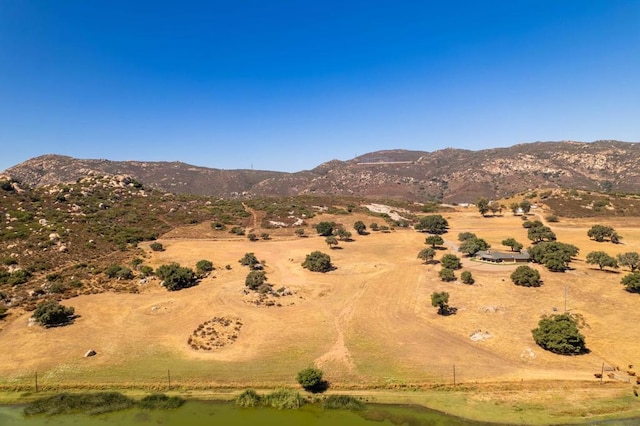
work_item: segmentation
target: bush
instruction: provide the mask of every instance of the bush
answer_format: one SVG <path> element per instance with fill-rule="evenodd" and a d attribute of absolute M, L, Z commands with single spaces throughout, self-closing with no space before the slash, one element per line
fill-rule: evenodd
<path fill-rule="evenodd" d="M 183 398 L 176 396 L 168 396 L 164 394 L 152 394 L 144 397 L 138 402 L 138 406 L 144 409 L 173 409 L 181 407 L 185 402 Z"/>
<path fill-rule="evenodd" d="M 44 302 L 37 306 L 33 314 L 35 321 L 46 327 L 50 327 L 64 325 L 70 323 L 73 319 L 75 311 L 73 307 L 66 307 L 60 304 L 56 301 L 51 301 L 49 302 Z"/>
<path fill-rule="evenodd" d="M 464 284 L 472 285 L 475 281 L 470 271 L 465 271 L 461 273 L 461 279 Z"/>
<path fill-rule="evenodd" d="M 510 276 L 514 284 L 527 287 L 536 287 L 540 286 L 540 275 L 538 271 L 526 265 L 522 265 L 517 267 L 515 271 Z"/>
<path fill-rule="evenodd" d="M 323 236 L 329 236 L 333 234 L 333 231 L 335 224 L 334 222 L 328 222 L 324 221 L 326 222 L 321 222 L 316 225 L 315 227 L 318 234 L 318 235 Z"/>
<path fill-rule="evenodd" d="M 304 405 L 306 401 L 298 392 L 288 389 L 279 389 L 269 394 L 268 394 L 263 397 L 263 405 L 272 407 L 278 409 L 297 409 Z"/>
<path fill-rule="evenodd" d="M 439 276 L 442 281 L 449 282 L 454 281 L 457 279 L 453 270 L 449 268 L 444 268 L 439 271 Z"/>
<path fill-rule="evenodd" d="M 640 293 L 640 272 L 634 272 L 629 274 L 622 278 L 621 282 L 625 287 L 627 291 L 631 292 Z"/>
<path fill-rule="evenodd" d="M 247 252 L 239 261 L 239 263 L 244 266 L 249 266 L 252 270 L 255 266 L 256 265 L 260 263 L 254 253 L 251 252 Z"/>
<path fill-rule="evenodd" d="M 194 271 L 189 268 L 183 267 L 176 263 L 162 265 L 156 269 L 156 275 L 163 280 L 162 285 L 166 287 L 170 291 L 175 291 L 193 286 L 198 282 Z"/>
<path fill-rule="evenodd" d="M 161 243 L 157 242 L 153 242 L 155 243 L 151 243 L 150 246 L 149 246 L 152 251 L 164 251 L 164 247 Z"/>
<path fill-rule="evenodd" d="M 305 260 L 302 264 L 303 267 L 311 271 L 318 272 L 327 272 L 335 268 L 332 264 L 330 256 L 326 254 L 319 251 L 314 251 L 306 256 Z"/>
<path fill-rule="evenodd" d="M 247 276 L 245 280 L 245 284 L 249 289 L 253 290 L 257 290 L 268 280 L 264 271 L 251 271 Z"/>
<path fill-rule="evenodd" d="M 249 389 L 242 392 L 235 400 L 235 404 L 242 407 L 255 407 L 261 405 L 262 399 L 260 395 L 253 389 Z"/>
<path fill-rule="evenodd" d="M 586 352 L 585 339 L 583 335 L 579 332 L 577 320 L 573 315 L 567 313 L 558 315 L 545 316 L 539 321 L 538 328 L 532 330 L 533 337 L 536 343 L 544 349 L 557 354 L 566 355 L 574 355 L 581 354 Z"/>
<path fill-rule="evenodd" d="M 298 372 L 296 379 L 297 381 L 305 390 L 315 392 L 320 390 L 324 390 L 323 372 L 319 369 L 311 367 L 302 370 Z"/>
<path fill-rule="evenodd" d="M 202 276 L 214 270 L 214 267 L 212 262 L 208 260 L 201 260 L 196 263 L 196 273 L 200 276 Z"/>
<path fill-rule="evenodd" d="M 322 401 L 322 407 L 325 409 L 334 409 L 357 410 L 362 410 L 366 408 L 365 404 L 359 399 L 355 397 L 348 395 L 331 395 Z"/>
<path fill-rule="evenodd" d="M 135 400 L 116 392 L 103 392 L 97 393 L 74 394 L 64 393 L 37 399 L 25 407 L 24 411 L 25 415 L 45 414 L 49 416 L 51 415 L 81 413 L 93 415 L 123 410 L 133 407 L 135 404 Z"/>
<path fill-rule="evenodd" d="M 443 268 L 446 268 L 454 270 L 459 269 L 462 267 L 460 259 L 456 256 L 452 254 L 447 254 L 442 257 L 441 262 Z"/>
<path fill-rule="evenodd" d="M 250 242 L 251 241 L 253 242 L 258 240 L 258 239 L 257 235 L 253 233 L 250 233 L 246 235 Z"/>

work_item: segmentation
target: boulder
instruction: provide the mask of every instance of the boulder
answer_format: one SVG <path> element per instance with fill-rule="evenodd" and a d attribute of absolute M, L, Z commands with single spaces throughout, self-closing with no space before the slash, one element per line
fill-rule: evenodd
<path fill-rule="evenodd" d="M 91 349 L 85 353 L 84 357 L 91 357 L 97 355 L 97 352 L 95 350 Z"/>

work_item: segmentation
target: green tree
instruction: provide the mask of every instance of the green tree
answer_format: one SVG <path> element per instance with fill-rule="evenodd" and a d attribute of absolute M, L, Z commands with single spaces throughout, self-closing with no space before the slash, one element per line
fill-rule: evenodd
<path fill-rule="evenodd" d="M 250 271 L 248 275 L 246 276 L 245 281 L 245 286 L 252 290 L 257 290 L 267 281 L 267 277 L 265 271 Z"/>
<path fill-rule="evenodd" d="M 614 268 L 618 269 L 618 264 L 615 258 L 602 251 L 595 251 L 587 254 L 586 259 L 587 264 L 597 264 L 601 270 L 606 267 Z"/>
<path fill-rule="evenodd" d="M 519 252 L 522 250 L 523 246 L 522 244 L 518 242 L 513 238 L 507 238 L 500 243 L 505 246 L 510 247 L 512 252 Z"/>
<path fill-rule="evenodd" d="M 335 224 L 334 222 L 322 221 L 324 222 L 319 222 L 315 227 L 318 234 L 318 235 L 323 236 L 329 236 L 333 234 L 333 232 Z"/>
<path fill-rule="evenodd" d="M 429 235 L 429 236 L 425 238 L 425 244 L 431 245 L 432 248 L 435 248 L 437 246 L 444 244 L 444 242 L 443 238 L 439 235 Z"/>
<path fill-rule="evenodd" d="M 252 270 L 259 262 L 257 258 L 253 252 L 247 252 L 239 261 L 239 263 L 244 266 L 249 266 Z"/>
<path fill-rule="evenodd" d="M 463 271 L 461 274 L 461 281 L 465 284 L 471 285 L 474 284 L 475 281 L 470 271 Z"/>
<path fill-rule="evenodd" d="M 455 273 L 453 269 L 447 268 L 442 268 L 439 272 L 439 276 L 442 281 L 447 282 L 455 281 L 456 279 Z"/>
<path fill-rule="evenodd" d="M 640 292 L 640 272 L 635 272 L 628 274 L 622 278 L 621 282 L 625 287 L 627 291 L 636 293 Z"/>
<path fill-rule="evenodd" d="M 432 248 L 425 248 L 419 252 L 417 257 L 427 263 L 431 262 L 434 258 L 436 254 L 436 251 Z"/>
<path fill-rule="evenodd" d="M 449 298 L 449 293 L 445 292 L 434 292 L 431 296 L 431 303 L 433 307 L 438 307 L 438 315 L 446 315 L 449 311 L 449 304 L 448 306 Z"/>
<path fill-rule="evenodd" d="M 550 228 L 546 226 L 537 226 L 528 229 L 528 238 L 535 243 L 545 241 L 545 240 L 552 241 L 556 240 L 556 236 L 554 232 Z"/>
<path fill-rule="evenodd" d="M 295 230 L 295 234 L 299 237 L 303 237 L 305 233 L 305 232 L 304 228 L 298 228 Z"/>
<path fill-rule="evenodd" d="M 472 239 L 468 239 L 462 242 L 457 250 L 470 256 L 476 255 L 476 253 L 483 250 L 487 250 L 491 246 L 483 239 L 476 238 Z"/>
<path fill-rule="evenodd" d="M 420 218 L 419 222 L 415 225 L 415 229 L 424 232 L 431 234 L 442 234 L 447 232 L 449 225 L 447 221 L 443 216 L 439 215 L 429 215 Z"/>
<path fill-rule="evenodd" d="M 475 203 L 478 209 L 482 216 L 485 216 L 486 214 L 489 210 L 489 201 L 488 199 L 484 197 L 479 197 L 481 198 L 477 199 Z"/>
<path fill-rule="evenodd" d="M 348 231 L 343 228 L 339 228 L 336 232 L 336 234 L 340 239 L 342 241 L 350 241 L 352 236 L 351 232 Z"/>
<path fill-rule="evenodd" d="M 544 265 L 551 270 L 556 272 L 566 270 L 573 257 L 574 257 L 578 254 L 579 250 L 576 246 L 555 241 L 550 242 L 541 242 L 529 248 L 528 252 L 534 262 Z M 563 268 L 557 268 L 559 259 L 563 264 Z"/>
<path fill-rule="evenodd" d="M 363 221 L 359 220 L 354 223 L 354 230 L 356 230 L 357 234 L 360 235 L 365 235 L 366 233 L 366 226 Z"/>
<path fill-rule="evenodd" d="M 49 302 L 44 302 L 38 305 L 33 314 L 35 321 L 46 327 L 50 327 L 64 325 L 69 323 L 73 320 L 75 311 L 73 307 L 66 307 L 60 304 L 56 301 L 51 301 Z"/>
<path fill-rule="evenodd" d="M 512 202 L 511 204 L 510 202 L 509 208 L 512 212 L 514 216 L 518 214 L 520 208 L 520 204 L 516 202 Z"/>
<path fill-rule="evenodd" d="M 591 227 L 587 233 L 588 237 L 593 239 L 598 242 L 602 242 L 606 240 L 604 239 L 611 238 L 615 234 L 617 239 L 619 239 L 613 228 L 609 226 L 605 226 L 597 224 Z"/>
<path fill-rule="evenodd" d="M 326 389 L 326 383 L 323 379 L 323 373 L 319 368 L 310 367 L 302 370 L 298 372 L 296 379 L 299 384 L 307 391 L 315 392 L 322 391 Z"/>
<path fill-rule="evenodd" d="M 636 252 L 626 252 L 628 253 L 617 254 L 617 258 L 619 265 L 628 267 L 632 273 L 633 272 L 640 267 L 640 254 Z"/>
<path fill-rule="evenodd" d="M 197 283 L 197 278 L 195 272 L 189 268 L 180 266 L 178 263 L 171 263 L 162 265 L 156 269 L 156 274 L 162 281 L 163 279 L 162 285 L 170 291 L 175 291 L 193 286 Z"/>
<path fill-rule="evenodd" d="M 326 237 L 325 241 L 327 245 L 328 245 L 330 249 L 333 249 L 333 246 L 338 246 L 338 241 L 333 235 Z"/>
<path fill-rule="evenodd" d="M 520 202 L 519 206 L 522 211 L 524 214 L 528 214 L 530 212 L 532 204 L 527 200 L 526 199 L 521 202 Z"/>
<path fill-rule="evenodd" d="M 214 267 L 212 262 L 208 260 L 201 260 L 196 263 L 196 272 L 199 276 L 203 276 L 210 272 L 214 270 Z"/>
<path fill-rule="evenodd" d="M 442 257 L 441 262 L 443 268 L 446 268 L 454 270 L 459 269 L 462 267 L 460 259 L 456 256 L 452 254 L 446 254 Z"/>
<path fill-rule="evenodd" d="M 532 330 L 532 334 L 535 341 L 540 347 L 551 352 L 562 355 L 578 355 L 586 352 L 585 338 L 579 331 L 577 318 L 568 313 L 556 315 L 544 316 L 539 322 L 537 328 Z"/>
<path fill-rule="evenodd" d="M 536 287 L 540 286 L 540 275 L 538 271 L 526 265 L 522 265 L 517 267 L 510 277 L 514 284 L 522 286 L 531 287 Z"/>
<path fill-rule="evenodd" d="M 470 239 L 477 239 L 477 238 L 476 234 L 469 232 L 463 232 L 458 234 L 458 241 L 463 242 Z"/>
<path fill-rule="evenodd" d="M 306 256 L 305 260 L 302 264 L 303 267 L 311 271 L 318 272 L 327 272 L 335 268 L 332 264 L 330 256 L 326 254 L 319 251 L 314 251 Z"/>
<path fill-rule="evenodd" d="M 537 227 L 541 227 L 545 225 L 540 221 L 538 220 L 531 221 L 527 220 L 528 221 L 524 221 L 522 224 L 523 227 L 528 229 Z"/>

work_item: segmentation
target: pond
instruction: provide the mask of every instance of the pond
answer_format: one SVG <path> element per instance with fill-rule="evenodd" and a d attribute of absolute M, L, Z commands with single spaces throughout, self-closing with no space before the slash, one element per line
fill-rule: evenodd
<path fill-rule="evenodd" d="M 280 410 L 269 408 L 240 408 L 231 403 L 196 401 L 188 401 L 183 407 L 173 410 L 145 410 L 136 408 L 118 412 L 93 416 L 82 414 L 51 416 L 40 415 L 24 417 L 22 407 L 0 407 L 0 425 L 5 426 L 23 425 L 30 426 L 92 426 L 112 424 L 126 426 L 162 425 L 167 426 L 208 426 L 212 425 L 293 426 L 307 425 L 316 426 L 416 425 L 448 425 L 459 426 L 487 424 L 459 419 L 424 407 L 384 405 L 371 405 L 364 411 L 328 410 L 312 405 L 308 405 L 296 410 Z"/>

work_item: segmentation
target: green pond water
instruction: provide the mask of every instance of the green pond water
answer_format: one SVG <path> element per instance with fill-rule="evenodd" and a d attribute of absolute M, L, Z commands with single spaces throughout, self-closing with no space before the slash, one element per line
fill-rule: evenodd
<path fill-rule="evenodd" d="M 239 408 L 231 403 L 189 401 L 183 407 L 173 410 L 153 410 L 131 409 L 119 412 L 92 416 L 83 414 L 48 416 L 39 415 L 24 417 L 22 407 L 0 407 L 0 426 L 24 425 L 33 426 L 45 425 L 50 426 L 102 426 L 106 425 L 139 426 L 149 425 L 176 426 L 244 425 L 261 426 L 294 426 L 309 425 L 316 426 L 405 425 L 409 426 L 430 425 L 448 425 L 455 426 L 484 424 L 451 417 L 435 411 L 420 407 L 370 405 L 365 411 L 328 410 L 311 405 L 295 410 L 279 410 L 267 408 Z"/>

